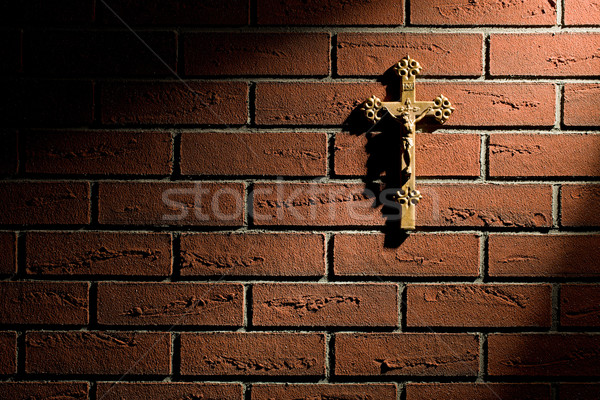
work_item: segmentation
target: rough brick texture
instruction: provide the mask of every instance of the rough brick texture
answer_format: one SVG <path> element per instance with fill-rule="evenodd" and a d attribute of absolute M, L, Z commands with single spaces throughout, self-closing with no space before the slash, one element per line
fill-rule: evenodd
<path fill-rule="evenodd" d="M 0 400 L 442 400 L 584 400 L 600 398 L 600 105 L 600 0 L 24 0 L 0 2 L 0 91 L 3 101 L 0 123 Z M 414 88 L 415 138 L 405 139 L 412 121 L 399 121 L 382 111 L 382 120 L 373 126 L 365 116 L 364 101 L 374 95 L 387 102 L 392 114 L 401 114 L 401 91 L 414 89 L 397 77 L 397 63 L 408 55 L 421 64 Z M 395 197 L 401 182 L 402 149 L 408 145 L 416 150 L 410 169 L 422 198 L 416 207 L 416 228 L 407 232 L 398 225 L 404 211 Z M 455 108 L 445 123 L 423 116 L 423 102 L 446 96 Z"/>
<path fill-rule="evenodd" d="M 323 334 L 315 333 L 181 333 L 181 374 L 186 375 L 262 376 L 323 376 L 325 372 L 325 338 Z"/>
<path fill-rule="evenodd" d="M 476 284 L 448 285 L 408 285 L 406 290 L 407 302 L 407 326 L 416 327 L 444 326 L 451 327 L 504 327 L 523 326 L 550 327 L 551 321 L 551 285 L 507 285 L 503 284 L 487 285 Z"/>
<path fill-rule="evenodd" d="M 128 374 L 137 375 L 167 375 L 171 373 L 171 341 L 169 333 L 165 333 L 97 331 L 62 331 L 60 332 L 28 332 L 25 337 L 25 372 L 32 374 L 67 374 L 116 375 Z"/>
<path fill-rule="evenodd" d="M 472 376 L 476 375 L 478 370 L 479 345 L 477 336 L 467 334 L 401 333 L 363 334 L 336 334 L 335 343 L 336 360 L 335 375 L 344 376 L 393 376 L 397 375 L 412 376 Z"/>
<path fill-rule="evenodd" d="M 398 308 L 397 304 L 398 288 L 396 284 L 317 284 L 283 284 L 255 284 L 252 288 L 252 324 L 256 326 L 365 326 L 373 327 L 384 326 L 398 326 Z"/>
<path fill-rule="evenodd" d="M 244 298 L 242 285 L 221 283 L 214 284 L 198 283 L 101 283 L 98 287 L 98 323 L 102 325 L 160 325 L 171 326 L 175 325 L 212 326 L 241 326 L 243 322 L 243 306 Z"/>
<path fill-rule="evenodd" d="M 323 235 L 315 234 L 249 234 L 243 235 L 231 234 L 186 234 L 181 237 L 181 275 L 186 276 L 265 276 L 293 276 L 297 277 L 308 276 L 322 276 L 325 272 L 325 248 Z M 285 252 L 279 251 L 286 248 Z"/>
<path fill-rule="evenodd" d="M 327 138 L 325 133 L 241 133 L 237 132 L 223 133 L 203 132 L 199 133 L 185 132 L 182 137 L 181 173 L 188 175 L 223 175 L 242 176 L 247 175 L 298 176 L 318 176 L 326 174 L 327 162 Z M 231 148 L 236 148 L 237 152 L 232 152 Z"/>

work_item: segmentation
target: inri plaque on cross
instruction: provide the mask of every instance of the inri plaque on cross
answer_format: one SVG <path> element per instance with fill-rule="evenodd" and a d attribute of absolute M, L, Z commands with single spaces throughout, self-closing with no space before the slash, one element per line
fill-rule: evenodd
<path fill-rule="evenodd" d="M 401 175 L 400 189 L 396 192 L 395 199 L 401 206 L 401 222 L 399 226 L 403 229 L 410 230 L 415 228 L 415 207 L 422 197 L 420 193 L 415 186 L 415 135 L 417 123 L 429 116 L 434 117 L 438 122 L 443 123 L 448 119 L 454 109 L 449 101 L 443 94 L 431 101 L 416 101 L 415 84 L 415 79 L 421 70 L 421 64 L 407 56 L 397 63 L 394 69 L 400 78 L 401 101 L 391 102 L 383 102 L 378 98 L 373 96 L 364 102 L 361 108 L 367 118 L 373 123 L 379 122 L 385 115 L 389 115 L 402 124 Z"/>

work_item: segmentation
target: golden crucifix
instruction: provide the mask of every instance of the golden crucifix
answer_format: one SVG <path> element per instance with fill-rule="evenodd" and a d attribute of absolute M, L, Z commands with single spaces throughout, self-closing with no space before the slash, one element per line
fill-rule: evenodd
<path fill-rule="evenodd" d="M 434 101 L 416 101 L 415 86 L 415 79 L 421 70 L 420 64 L 408 56 L 399 61 L 394 68 L 401 80 L 401 99 L 397 102 L 383 102 L 378 98 L 373 96 L 363 103 L 361 109 L 369 120 L 376 124 L 387 113 L 403 125 L 402 139 L 401 176 L 402 181 L 400 189 L 396 192 L 395 199 L 401 206 L 401 228 L 408 230 L 415 228 L 415 205 L 423 198 L 415 186 L 415 140 L 416 124 L 426 117 L 431 116 L 441 123 L 446 122 L 454 109 L 448 99 L 442 95 L 438 96 Z"/>

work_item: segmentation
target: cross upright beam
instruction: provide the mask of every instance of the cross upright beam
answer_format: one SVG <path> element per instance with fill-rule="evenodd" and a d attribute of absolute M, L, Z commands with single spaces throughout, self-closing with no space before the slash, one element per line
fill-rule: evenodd
<path fill-rule="evenodd" d="M 422 71 L 419 63 L 408 56 L 401 60 L 395 65 L 394 69 L 400 78 L 400 101 L 383 102 L 378 98 L 373 96 L 364 102 L 361 109 L 366 117 L 373 123 L 377 123 L 387 114 L 402 124 L 401 175 L 402 181 L 394 199 L 401 205 L 401 217 L 400 228 L 408 230 L 415 229 L 415 207 L 422 197 L 420 193 L 416 188 L 415 171 L 415 141 L 416 125 L 426 117 L 432 117 L 442 124 L 448 119 L 454 109 L 448 99 L 442 95 L 431 101 L 416 101 L 416 76 Z"/>

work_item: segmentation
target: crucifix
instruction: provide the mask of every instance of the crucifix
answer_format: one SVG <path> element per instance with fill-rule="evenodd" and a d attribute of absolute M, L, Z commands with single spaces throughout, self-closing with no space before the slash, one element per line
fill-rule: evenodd
<path fill-rule="evenodd" d="M 422 197 L 420 193 L 415 186 L 415 136 L 417 123 L 429 116 L 433 117 L 442 124 L 447 121 L 454 109 L 449 101 L 443 94 L 431 101 L 416 101 L 415 86 L 415 79 L 421 70 L 420 64 L 408 56 L 397 63 L 394 68 L 400 79 L 400 88 L 401 96 L 400 101 L 392 102 L 383 102 L 374 95 L 363 103 L 361 109 L 366 117 L 374 124 L 380 121 L 382 117 L 388 114 L 402 125 L 401 174 L 400 188 L 396 193 L 393 199 L 401 205 L 401 217 L 400 228 L 407 230 L 415 229 L 415 207 Z"/>

